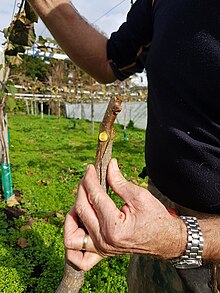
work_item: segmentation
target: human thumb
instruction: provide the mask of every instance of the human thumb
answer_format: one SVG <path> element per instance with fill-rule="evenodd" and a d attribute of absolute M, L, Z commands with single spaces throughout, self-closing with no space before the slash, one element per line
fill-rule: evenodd
<path fill-rule="evenodd" d="M 135 194 L 136 190 L 136 186 L 133 184 L 127 181 L 121 173 L 118 166 L 117 161 L 116 159 L 112 159 L 109 164 L 108 168 L 107 177 L 108 183 L 109 185 L 115 193 L 116 193 L 126 202 L 127 202 L 131 201 Z"/>

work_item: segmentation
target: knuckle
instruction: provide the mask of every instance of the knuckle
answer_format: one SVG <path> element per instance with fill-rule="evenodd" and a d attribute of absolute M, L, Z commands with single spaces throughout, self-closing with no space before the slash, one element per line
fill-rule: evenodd
<path fill-rule="evenodd" d="M 68 248 L 65 253 L 65 256 L 67 260 L 71 262 L 70 258 L 70 254 L 68 250 Z"/>
<path fill-rule="evenodd" d="M 125 178 L 121 176 L 117 176 L 114 180 L 117 185 L 120 186 L 124 187 L 125 186 L 128 184 L 127 180 Z"/>
<path fill-rule="evenodd" d="M 78 203 L 76 203 L 75 206 L 75 210 L 77 214 L 79 217 L 84 214 L 85 208 L 82 204 Z"/>
<path fill-rule="evenodd" d="M 73 242 L 69 239 L 65 239 L 65 237 L 63 242 L 66 249 L 67 248 L 71 248 L 71 242 Z"/>
<path fill-rule="evenodd" d="M 85 272 L 89 271 L 93 266 L 94 265 L 88 264 L 83 264 L 81 268 L 81 270 L 83 270 Z"/>
<path fill-rule="evenodd" d="M 70 250 L 67 249 L 65 253 L 65 257 L 68 262 L 73 263 L 72 255 Z"/>
<path fill-rule="evenodd" d="M 95 196 L 91 196 L 89 193 L 88 199 L 89 197 L 89 202 L 94 206 L 99 206 L 100 202 L 101 201 L 103 196 L 101 195 L 103 195 L 101 191 L 97 191 Z"/>

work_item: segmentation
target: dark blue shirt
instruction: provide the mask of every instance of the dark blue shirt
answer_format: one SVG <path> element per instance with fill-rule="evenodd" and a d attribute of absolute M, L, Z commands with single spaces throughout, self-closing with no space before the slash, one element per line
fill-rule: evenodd
<path fill-rule="evenodd" d="M 213 213 L 220 213 L 220 0 L 155 0 L 155 5 L 151 7 L 151 0 L 137 0 L 128 15 L 127 20 L 109 39 L 107 48 L 108 58 L 117 77 L 122 80 L 135 72 L 141 72 L 145 66 L 147 70 L 148 82 L 148 123 L 146 141 L 146 162 L 149 176 L 161 192 L 177 203 L 195 210 Z"/>

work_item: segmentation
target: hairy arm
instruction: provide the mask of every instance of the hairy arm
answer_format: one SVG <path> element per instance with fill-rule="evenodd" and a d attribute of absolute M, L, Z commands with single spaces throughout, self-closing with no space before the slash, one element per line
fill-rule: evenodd
<path fill-rule="evenodd" d="M 82 17 L 79 14 L 72 4 L 67 0 L 29 0 L 29 2 L 36 11 L 50 31 L 59 44 L 74 63 L 89 74 L 99 82 L 104 83 L 113 82 L 116 78 L 113 73 L 108 61 L 106 48 L 107 44 L 107 38 L 100 33 Z"/>
<path fill-rule="evenodd" d="M 204 246 L 203 257 L 204 259 L 213 260 L 219 262 L 220 260 L 220 216 L 215 216 L 217 217 L 209 217 L 205 219 L 202 219 L 198 220 L 199 224 L 203 233 L 204 241 Z"/>

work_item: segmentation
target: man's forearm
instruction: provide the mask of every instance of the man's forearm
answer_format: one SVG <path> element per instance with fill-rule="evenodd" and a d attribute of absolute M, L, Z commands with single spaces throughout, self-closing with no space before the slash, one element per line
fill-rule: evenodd
<path fill-rule="evenodd" d="M 107 38 L 97 31 L 81 17 L 71 3 L 67 0 L 29 0 L 29 2 L 33 7 L 41 18 L 59 44 L 73 62 L 93 77 L 98 81 L 104 83 L 112 82 L 116 79 L 107 60 L 107 53 L 106 48 L 107 42 Z"/>
<path fill-rule="evenodd" d="M 220 217 L 211 218 L 203 219 L 198 220 L 200 226 L 203 233 L 204 239 L 204 245 L 203 258 L 205 259 L 217 261 L 219 262 L 220 260 L 220 229 L 219 231 L 220 224 Z"/>

